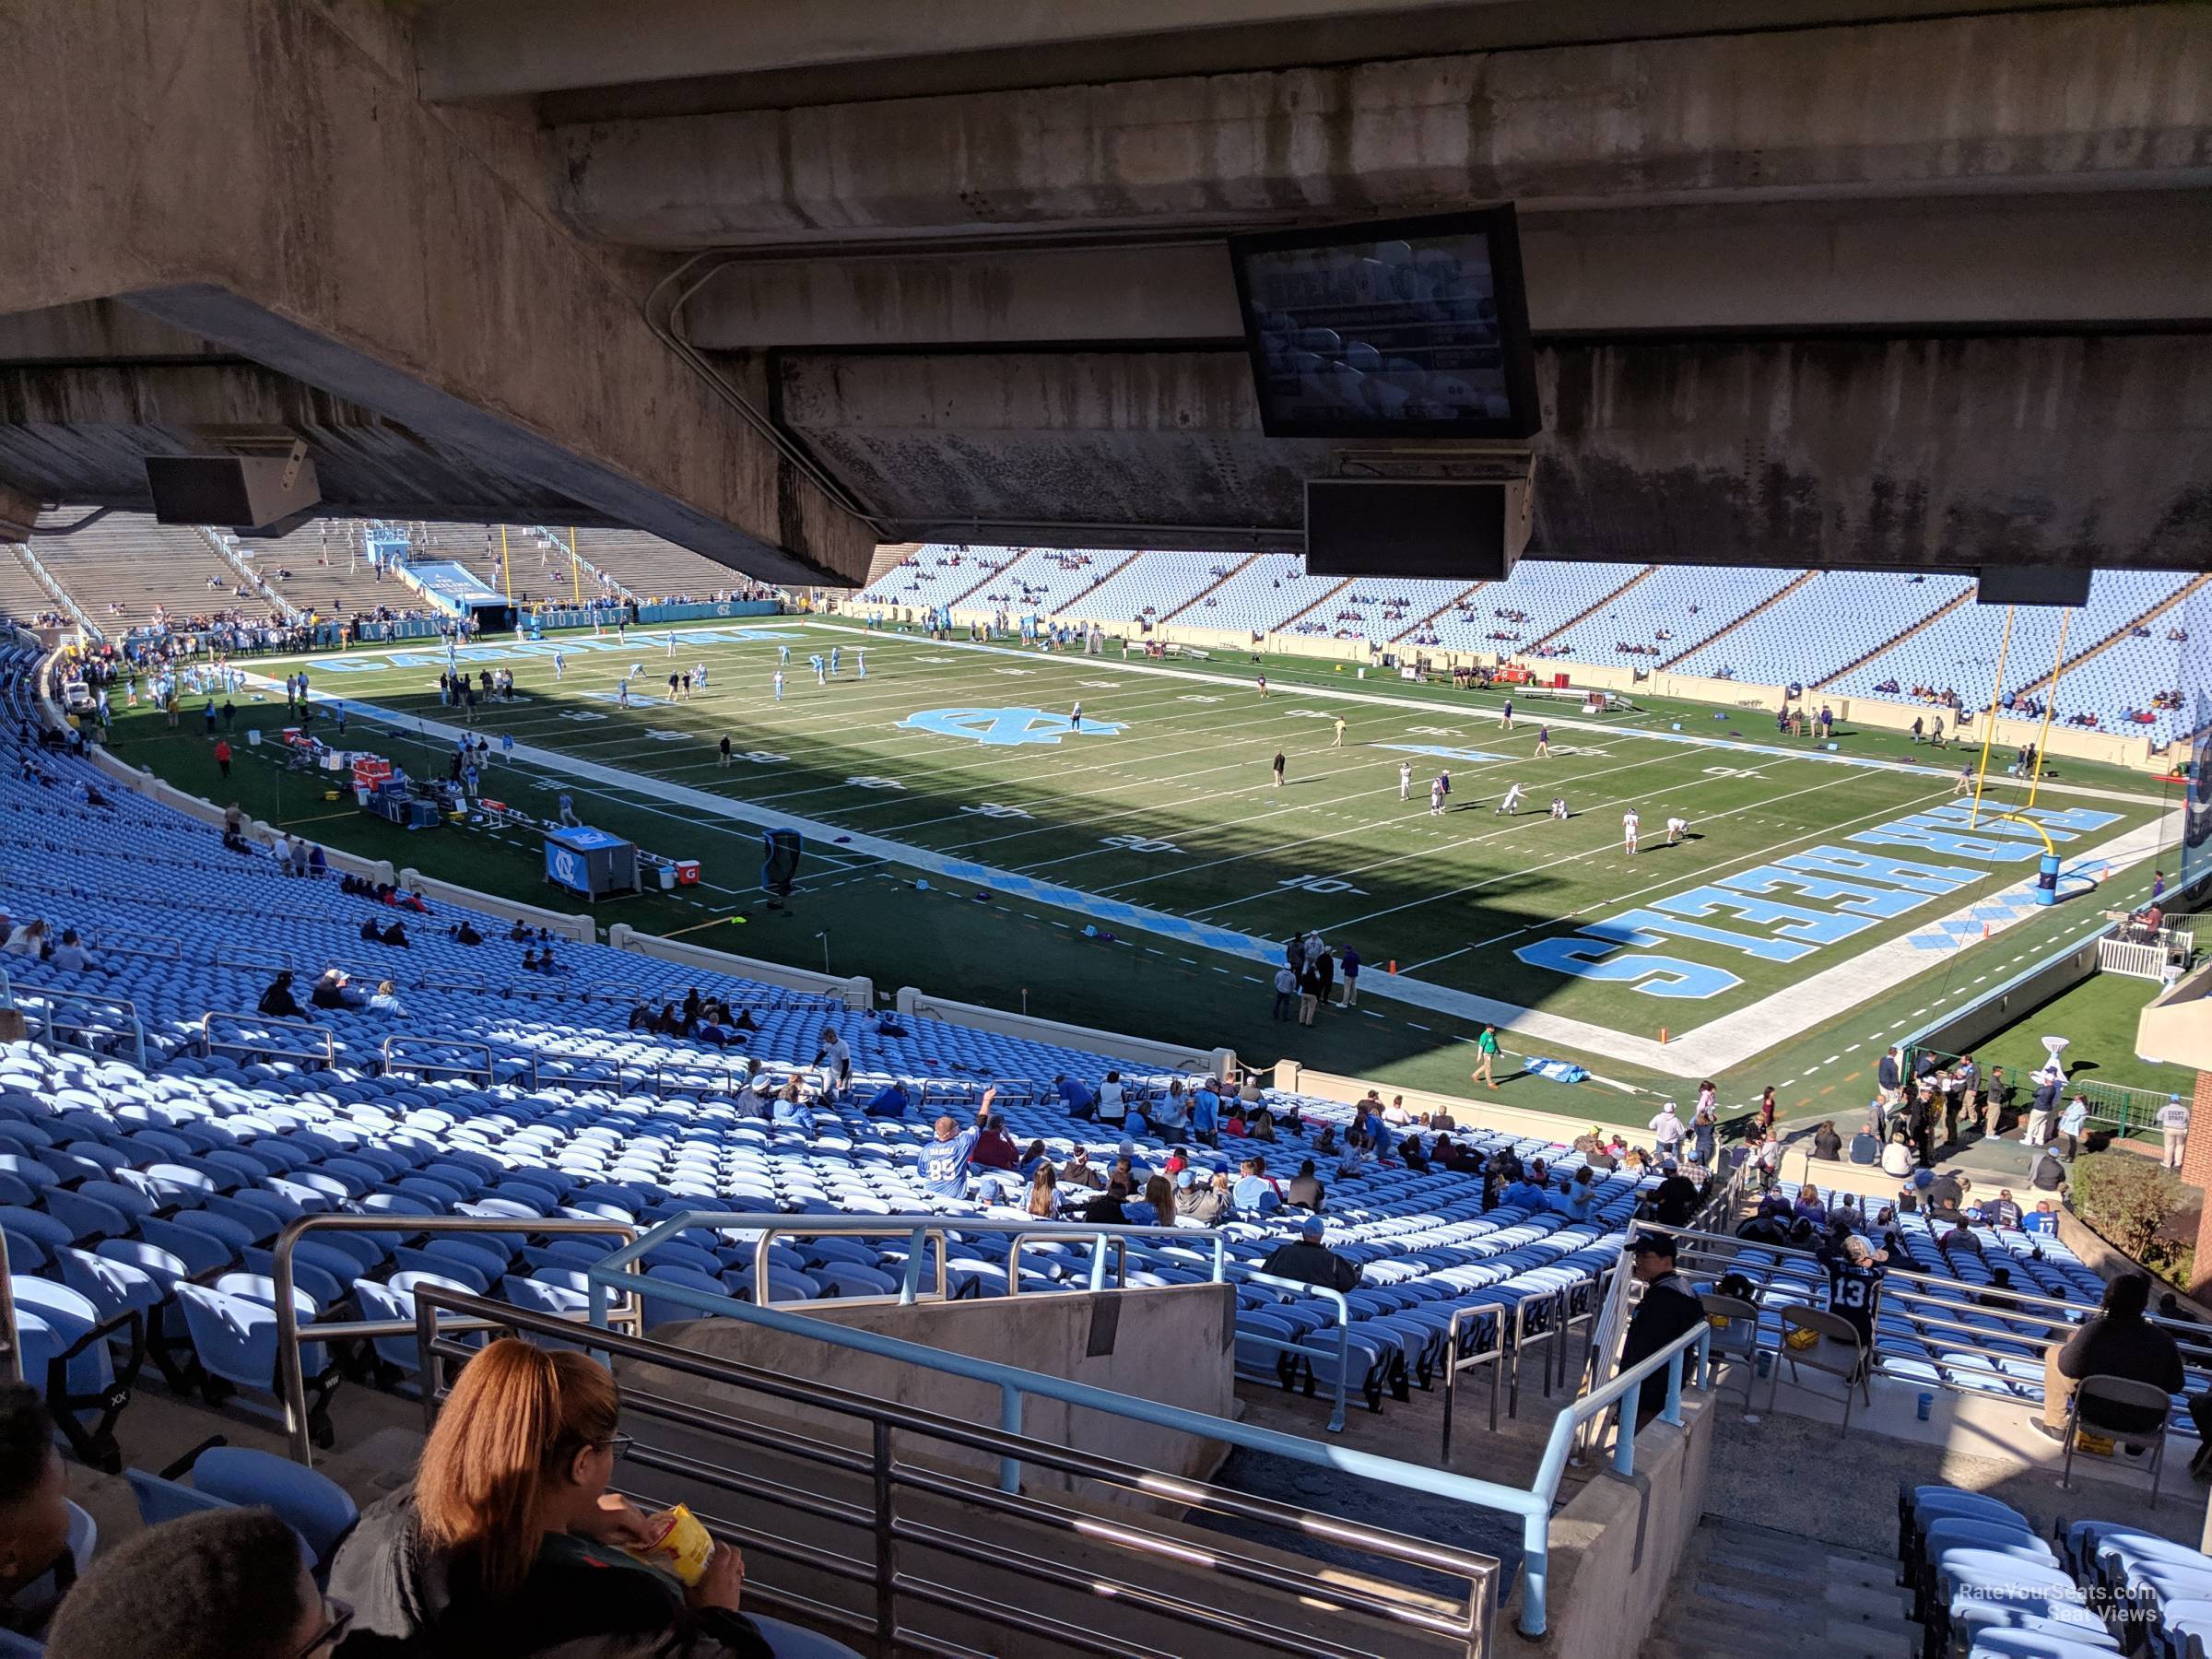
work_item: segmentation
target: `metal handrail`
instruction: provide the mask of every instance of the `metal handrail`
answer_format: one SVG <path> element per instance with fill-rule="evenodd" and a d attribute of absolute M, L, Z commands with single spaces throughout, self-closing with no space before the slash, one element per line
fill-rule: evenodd
<path fill-rule="evenodd" d="M 447 1076 L 472 1076 L 482 1073 L 487 1088 L 499 1083 L 498 1058 L 488 1042 L 472 1040 L 421 1037 L 395 1033 L 385 1038 L 380 1052 L 385 1072 L 403 1071 L 426 1078 L 434 1074 Z M 401 1051 L 415 1046 L 441 1050 L 465 1050 L 484 1055 L 481 1065 L 470 1065 L 426 1058 L 410 1060 L 395 1053 L 395 1044 Z M 536 1055 L 525 1054 L 521 1060 L 528 1068 L 529 1087 L 535 1090 L 539 1085 Z"/>
<path fill-rule="evenodd" d="M 147 1067 L 145 1029 L 135 1000 L 130 998 L 72 991 L 42 984 L 32 984 L 23 987 L 20 999 L 13 1000 L 10 1005 L 28 1016 L 35 1012 L 41 1020 L 41 1030 L 51 1046 L 61 1046 L 53 1006 L 57 1003 L 72 1004 L 100 1011 L 111 1017 L 108 1023 L 124 1025 L 131 1039 L 134 1060 L 142 1071 Z M 16 998 L 12 984 L 9 996 Z"/>
<path fill-rule="evenodd" d="M 370 1231 L 404 1233 L 480 1233 L 612 1234 L 630 1242 L 639 1238 L 634 1224 L 601 1218 L 425 1216 L 314 1212 L 288 1221 L 272 1245 L 275 1311 L 277 1322 L 277 1393 L 283 1404 L 289 1454 L 303 1466 L 312 1467 L 300 1328 L 294 1299 L 294 1250 L 300 1237 L 312 1231 Z M 364 1321 L 312 1323 L 306 1328 L 314 1343 L 415 1334 L 416 1321 Z M 631 1286 L 614 1286 L 625 1298 L 620 1308 L 606 1305 L 606 1290 L 594 1269 L 591 1324 L 606 1330 L 611 1320 L 634 1328 L 641 1318 L 641 1304 Z M 634 1267 L 626 1277 L 642 1283 L 642 1268 Z M 586 1322 L 570 1320 L 555 1322 L 573 1328 Z M 466 1328 L 489 1328 L 481 1322 Z"/>
<path fill-rule="evenodd" d="M 1492 1366 L 1489 1408 L 1489 1430 L 1494 1433 L 1498 1430 L 1500 1397 L 1507 1349 L 1505 1310 L 1500 1302 L 1467 1303 L 1453 1311 L 1447 1332 L 1448 1356 L 1445 1368 L 1442 1433 L 1440 1463 L 1449 1465 L 1453 1419 L 1459 1372 L 1487 1364 Z M 1496 1339 L 1491 1347 L 1463 1351 L 1462 1322 L 1473 1322 L 1477 1327 L 1486 1317 L 1491 1321 Z"/>
<path fill-rule="evenodd" d="M 1520 1630 L 1532 1637 L 1545 1633 L 1549 1514 L 1565 1472 L 1573 1438 L 1581 1424 L 1608 1408 L 1629 1389 L 1665 1367 L 1671 1367 L 1666 1422 L 1680 1425 L 1681 1357 L 1694 1346 L 1702 1368 L 1712 1327 L 1702 1323 L 1593 1393 L 1572 1402 L 1555 1418 L 1539 1473 L 1529 1488 L 1519 1488 L 1332 1444 L 845 1325 L 670 1282 L 653 1281 L 656 1300 L 1000 1388 L 1003 1429 L 1018 1436 L 1023 1399 L 1031 1395 L 1407 1488 L 1504 1512 L 1523 1521 L 1523 1597 Z M 587 1269 L 594 1324 L 604 1324 L 607 1296 L 624 1288 L 627 1267 L 653 1246 L 689 1226 L 759 1225 L 758 1215 L 687 1211 Z M 794 1230 L 826 1231 L 840 1217 L 817 1217 L 794 1225 Z M 1015 1224 L 961 1218 L 961 1229 L 1005 1229 Z M 1616 1466 L 1632 1474 L 1632 1450 L 1617 1455 Z M 1017 1478 L 1021 1457 L 1007 1455 Z M 928 1218 L 924 1224 L 941 1227 L 944 1218 Z"/>
<path fill-rule="evenodd" d="M 1212 1633 L 1291 1653 L 1355 1659 L 1376 1651 L 1366 1633 L 1347 1641 L 1312 1628 L 1317 1614 L 1347 1612 L 1455 1643 L 1468 1659 L 1488 1653 L 1500 1564 L 1496 1559 L 884 1399 L 643 1338 L 608 1335 L 600 1343 L 614 1357 L 866 1425 L 865 1449 L 735 1418 L 690 1400 L 625 1386 L 622 1410 L 693 1430 L 703 1429 L 865 1484 L 867 1497 L 855 1500 L 822 1492 L 823 1482 L 778 1480 L 641 1441 L 623 1453 L 629 1465 L 699 1482 L 744 1499 L 745 1523 L 700 1515 L 719 1540 L 872 1591 L 869 1611 L 857 1612 L 748 1578 L 747 1600 L 836 1630 L 877 1652 L 956 1652 L 900 1619 L 901 1603 L 944 1607 L 1011 1631 L 1102 1654 L 1134 1652 L 1125 1641 L 970 1589 L 954 1590 L 900 1569 L 905 1548 L 971 1560 Z M 1331 1565 L 1285 1565 L 1217 1537 L 1202 1552 L 1138 1509 L 1111 1517 L 1039 1494 L 1003 1491 L 958 1472 L 892 1457 L 894 1433 L 1121 1488 L 1129 1498 L 1237 1518 L 1468 1583 L 1464 1599 L 1413 1588 L 1378 1571 L 1354 1577 Z M 556 1336 L 568 1335 L 561 1322 L 437 1286 L 425 1286 L 416 1299 L 427 1405 L 443 1398 L 442 1364 L 465 1361 L 469 1351 L 441 1335 L 458 1316 Z M 1001 1537 L 900 1513 L 900 1497 L 909 1490 L 947 1501 L 955 1513 L 1010 1518 L 1138 1558 L 1135 1571 L 1062 1562 L 1052 1550 L 1006 1551 Z M 1287 1612 L 1275 1619 L 1162 1592 L 1141 1569 L 1147 1561 L 1204 1570 L 1288 1597 Z M 756 1519 L 765 1504 L 855 1528 L 873 1541 L 873 1559 L 768 1531 Z"/>
<path fill-rule="evenodd" d="M 4 970 L 0 970 L 0 1008 L 14 1010 L 18 1008 L 11 976 Z"/>
<path fill-rule="evenodd" d="M 1115 1257 L 1114 1288 L 1126 1288 L 1127 1239 L 1165 1232 L 1186 1243 L 1203 1240 L 1211 1245 L 1214 1256 L 1213 1282 L 1222 1282 L 1228 1267 L 1227 1238 L 1217 1230 L 1169 1226 L 1148 1230 L 1135 1226 L 1109 1230 L 1094 1226 L 1080 1226 L 1040 1218 L 1034 1227 L 1012 1233 L 1007 1253 L 1008 1295 L 1019 1294 L 1019 1257 L 1030 1245 L 1055 1242 L 1088 1242 L 1093 1246 L 1089 1290 L 1105 1290 L 1105 1260 L 1108 1245 L 1112 1245 Z"/>
<path fill-rule="evenodd" d="M 200 1020 L 200 1040 L 204 1057 L 220 1051 L 271 1054 L 288 1059 L 311 1059 L 319 1057 L 326 1067 L 335 1065 L 336 1047 L 335 1030 L 302 1018 L 211 1009 Z M 321 1040 L 322 1050 L 320 1057 L 309 1052 L 275 1048 L 266 1040 L 255 1041 L 239 1039 L 218 1041 L 213 1035 L 214 1023 L 217 1019 L 305 1031 Z"/>

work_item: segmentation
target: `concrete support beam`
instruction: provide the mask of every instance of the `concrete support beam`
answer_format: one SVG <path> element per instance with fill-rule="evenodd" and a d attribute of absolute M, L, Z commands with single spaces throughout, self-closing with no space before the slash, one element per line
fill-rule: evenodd
<path fill-rule="evenodd" d="M 629 0 L 615 8 L 600 0 L 434 0 L 417 38 L 418 77 L 425 97 L 445 100 L 571 91 L 601 109 L 617 101 L 668 112 L 720 98 L 719 108 L 790 107 L 807 102 L 1247 70 L 1435 53 L 1817 25 L 1952 12 L 1959 0 L 1053 0 L 1048 5 L 1008 6 L 1002 0 Z M 2029 10 L 2073 0 L 1986 0 L 1983 9 Z"/>
<path fill-rule="evenodd" d="M 1557 342 L 1537 353 L 1547 430 L 1537 442 L 1535 557 L 1687 562 L 1953 569 L 2007 563 L 2201 570 L 2212 513 L 2212 338 L 2177 335 Z M 1328 445 L 1262 439 L 1243 355 L 1229 351 L 788 355 L 781 360 L 781 412 L 809 444 L 871 492 L 908 537 L 1084 546 L 1297 546 L 1301 478 L 1324 470 Z"/>
<path fill-rule="evenodd" d="M 1707 328 L 1718 318 L 1733 328 L 2144 322 L 2212 317 L 2212 191 L 1985 197 L 1964 200 L 1771 204 L 1526 216 L 1522 229 L 1533 327 L 1547 334 L 1617 334 Z M 689 338 L 710 350 L 1060 341 L 1221 341 L 1242 330 L 1225 247 L 1209 243 L 807 260 L 732 258 L 692 300 L 684 314 Z"/>
<path fill-rule="evenodd" d="M 37 521 L 41 506 L 39 495 L 0 481 L 0 542 L 20 542 L 28 540 Z"/>
<path fill-rule="evenodd" d="M 2212 7 L 2172 3 L 1360 63 L 1349 65 L 565 126 L 557 130 L 568 213 L 593 235 L 658 249 L 863 243 L 882 240 L 1232 228 L 1444 207 L 1503 197 L 1532 206 L 1949 194 L 1967 190 L 2178 187 L 2212 182 Z"/>
<path fill-rule="evenodd" d="M 486 156 L 491 139 L 423 107 L 374 34 L 390 14 L 365 15 L 349 0 L 214 0 L 189 6 L 148 6 L 136 0 L 29 0 L 0 10 L 0 61 L 11 65 L 9 119 L 0 125 L 0 223 L 11 228 L 0 268 L 0 313 L 120 297 L 139 312 L 403 422 L 428 440 L 754 574 L 779 580 L 858 579 L 877 537 L 791 466 L 645 326 L 633 292 Z"/>

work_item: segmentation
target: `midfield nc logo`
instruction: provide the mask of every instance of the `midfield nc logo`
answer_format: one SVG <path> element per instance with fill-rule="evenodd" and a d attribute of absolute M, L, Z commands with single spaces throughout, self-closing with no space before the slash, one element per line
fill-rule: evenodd
<path fill-rule="evenodd" d="M 1123 723 L 1085 718 L 1078 729 L 1067 715 L 1022 707 L 943 709 L 919 712 L 900 722 L 900 726 L 947 736 L 962 737 L 989 746 L 1056 745 L 1070 734 L 1082 737 L 1116 735 L 1125 728 Z"/>

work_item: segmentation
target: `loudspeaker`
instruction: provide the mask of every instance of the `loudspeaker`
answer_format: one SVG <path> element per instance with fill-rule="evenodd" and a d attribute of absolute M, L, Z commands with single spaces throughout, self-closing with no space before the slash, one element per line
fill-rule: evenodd
<path fill-rule="evenodd" d="M 164 524 L 222 526 L 243 531 L 264 529 L 300 517 L 321 501 L 315 468 L 301 444 L 295 444 L 292 455 L 282 458 L 227 456 L 147 456 L 145 463 L 157 521 Z"/>
<path fill-rule="evenodd" d="M 1306 480 L 1306 571 L 1314 575 L 1501 580 L 1509 575 L 1530 537 L 1531 490 L 1525 482 L 1481 482 L 1451 480 L 1317 478 Z"/>

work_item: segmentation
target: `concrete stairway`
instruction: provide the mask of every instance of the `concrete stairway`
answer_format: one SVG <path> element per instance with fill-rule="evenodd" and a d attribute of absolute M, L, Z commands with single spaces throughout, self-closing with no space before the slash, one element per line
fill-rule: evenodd
<path fill-rule="evenodd" d="M 1707 1515 L 1696 1533 L 1641 1653 L 1644 1659 L 1778 1659 L 1797 1654 L 1808 1659 L 1907 1659 L 1919 1651 L 1922 1632 L 1906 1618 L 1906 1593 L 1895 1585 L 1895 1562 L 1888 1555 L 1854 1551 L 1784 1532 Z"/>

